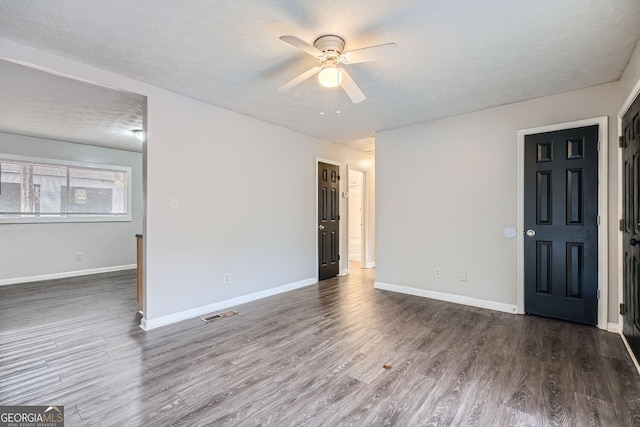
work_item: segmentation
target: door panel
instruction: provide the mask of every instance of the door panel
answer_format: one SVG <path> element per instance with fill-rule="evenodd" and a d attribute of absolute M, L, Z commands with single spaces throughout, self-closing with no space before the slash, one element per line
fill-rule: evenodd
<path fill-rule="evenodd" d="M 546 241 L 538 241 L 537 243 L 536 272 L 536 290 L 538 294 L 546 294 L 551 295 L 552 267 L 552 242 Z"/>
<path fill-rule="evenodd" d="M 552 204 L 551 195 L 552 194 L 551 187 L 552 182 L 551 171 L 542 171 L 537 173 L 537 187 L 536 191 L 537 197 L 537 208 L 536 210 L 537 224 L 544 225 L 551 225 L 551 208 Z"/>
<path fill-rule="evenodd" d="M 597 264 L 598 233 L 597 224 L 597 166 L 598 125 L 525 136 L 525 230 L 530 231 L 525 237 L 525 312 L 593 325 L 597 324 L 598 307 L 597 302 L 598 277 Z"/>
<path fill-rule="evenodd" d="M 575 170 L 567 170 L 567 189 L 566 194 L 567 198 L 567 202 L 566 215 L 567 213 L 566 223 L 570 225 L 583 225 L 583 214 L 584 204 L 582 198 L 584 191 L 583 184 L 582 169 Z"/>
<path fill-rule="evenodd" d="M 319 275 L 319 280 L 323 280 L 336 276 L 339 271 L 339 262 L 340 258 L 339 251 L 339 170 L 338 166 L 319 162 L 318 165 L 318 233 Z"/>
<path fill-rule="evenodd" d="M 639 286 L 640 242 L 640 96 L 638 96 L 622 119 L 622 134 L 623 180 L 624 184 L 623 193 L 624 215 L 623 234 L 624 268 L 623 281 L 623 293 L 624 303 L 622 312 L 623 316 L 623 333 L 636 357 L 640 359 L 640 291 Z"/>
<path fill-rule="evenodd" d="M 567 297 L 574 298 L 582 298 L 584 263 L 584 243 L 577 243 L 569 242 L 567 245 L 567 265 L 566 267 Z"/>

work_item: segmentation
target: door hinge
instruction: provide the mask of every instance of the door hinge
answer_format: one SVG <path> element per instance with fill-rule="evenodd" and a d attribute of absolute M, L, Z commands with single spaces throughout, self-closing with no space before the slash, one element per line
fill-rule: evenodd
<path fill-rule="evenodd" d="M 337 178 L 338 178 L 338 181 L 342 180 L 341 179 L 341 177 L 339 174 Z"/>
<path fill-rule="evenodd" d="M 622 303 L 620 305 L 620 315 L 624 315 L 625 313 L 625 305 L 626 304 Z"/>
<path fill-rule="evenodd" d="M 619 222 L 619 231 L 624 231 L 625 226 L 625 222 L 624 219 L 620 219 Z"/>
<path fill-rule="evenodd" d="M 620 148 L 624 147 L 624 135 L 620 135 L 619 138 L 619 146 Z"/>
<path fill-rule="evenodd" d="M 342 255 L 338 254 L 338 260 L 341 260 L 341 256 Z"/>
<path fill-rule="evenodd" d="M 341 217 L 342 216 L 338 215 L 338 221 L 340 221 Z"/>
<path fill-rule="evenodd" d="M 601 220 L 599 214 L 597 217 L 596 224 L 597 222 L 597 226 L 600 226 Z"/>
<path fill-rule="evenodd" d="M 601 296 L 601 294 L 600 289 L 597 289 L 597 299 L 600 300 Z"/>
<path fill-rule="evenodd" d="M 601 150 L 601 141 L 598 141 L 597 144 L 597 151 L 600 152 Z"/>

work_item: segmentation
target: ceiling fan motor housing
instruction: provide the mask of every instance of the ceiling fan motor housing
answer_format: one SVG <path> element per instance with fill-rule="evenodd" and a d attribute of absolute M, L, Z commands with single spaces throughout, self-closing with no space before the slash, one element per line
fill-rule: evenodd
<path fill-rule="evenodd" d="M 314 43 L 314 46 L 325 54 L 325 59 L 334 60 L 340 57 L 344 50 L 345 42 L 341 37 L 334 35 L 323 35 L 316 39 Z"/>

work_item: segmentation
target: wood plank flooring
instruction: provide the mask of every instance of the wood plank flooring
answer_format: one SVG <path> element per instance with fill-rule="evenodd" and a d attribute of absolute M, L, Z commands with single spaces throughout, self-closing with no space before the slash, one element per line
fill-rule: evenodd
<path fill-rule="evenodd" d="M 374 271 L 355 269 L 349 277 L 331 279 L 308 287 L 234 308 L 239 314 L 207 324 L 196 318 L 145 333 L 137 327 L 135 271 L 0 287 L 0 405 L 65 405 L 66 426 L 212 426 L 222 425 L 257 426 L 640 426 L 640 379 L 619 336 L 595 328 L 535 317 L 511 315 L 372 289 Z"/>

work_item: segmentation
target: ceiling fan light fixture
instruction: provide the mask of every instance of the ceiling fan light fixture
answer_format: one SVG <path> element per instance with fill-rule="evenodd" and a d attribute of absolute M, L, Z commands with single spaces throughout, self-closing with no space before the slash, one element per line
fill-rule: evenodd
<path fill-rule="evenodd" d="M 322 86 L 330 88 L 335 87 L 340 85 L 342 81 L 342 74 L 341 70 L 337 68 L 332 64 L 328 64 L 319 72 L 318 77 L 319 81 Z"/>
<path fill-rule="evenodd" d="M 345 52 L 345 40 L 341 37 L 334 34 L 326 34 L 317 38 L 312 45 L 293 35 L 284 35 L 279 38 L 285 42 L 315 58 L 320 63 L 281 86 L 276 91 L 283 92 L 292 88 L 313 76 L 318 75 L 319 83 L 324 87 L 330 88 L 340 86 L 355 105 L 363 101 L 367 98 L 350 75 L 346 68 L 337 68 L 336 65 L 345 65 L 384 60 L 389 60 L 397 51 L 397 44 L 389 43 L 361 48 Z"/>

